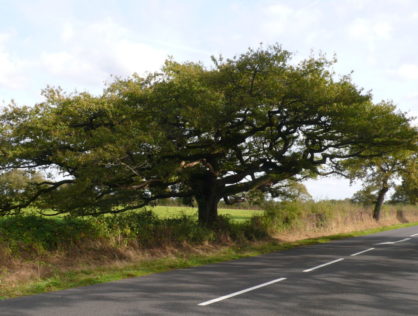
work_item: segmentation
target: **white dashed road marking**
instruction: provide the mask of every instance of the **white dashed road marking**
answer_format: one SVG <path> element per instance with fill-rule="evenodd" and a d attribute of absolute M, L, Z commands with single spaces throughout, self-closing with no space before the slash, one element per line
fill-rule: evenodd
<path fill-rule="evenodd" d="M 240 295 L 244 293 L 252 291 L 259 288 L 263 287 L 279 282 L 286 280 L 286 278 L 279 278 L 268 282 L 257 285 L 243 290 L 226 295 L 218 298 L 203 302 L 198 304 L 200 306 L 204 306 L 218 302 L 235 296 Z"/>
<path fill-rule="evenodd" d="M 356 256 L 373 250 L 376 248 L 370 248 L 365 250 L 349 255 L 352 256 Z"/>
<path fill-rule="evenodd" d="M 317 269 L 333 264 L 344 260 L 344 258 L 341 258 L 334 260 L 321 265 L 319 265 L 309 269 L 303 270 L 303 272 L 310 272 Z"/>
<path fill-rule="evenodd" d="M 411 240 L 411 238 L 405 238 L 397 241 L 389 242 L 384 242 L 376 244 L 377 245 L 387 245 L 394 244 L 402 242 L 409 240 Z"/>

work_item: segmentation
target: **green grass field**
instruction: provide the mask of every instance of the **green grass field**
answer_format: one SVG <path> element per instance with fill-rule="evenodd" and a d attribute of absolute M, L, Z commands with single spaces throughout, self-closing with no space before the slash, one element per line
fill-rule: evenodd
<path fill-rule="evenodd" d="M 158 206 L 154 207 L 148 207 L 148 209 L 155 213 L 159 218 L 173 218 L 181 216 L 188 216 L 197 217 L 197 209 L 192 207 L 176 206 Z M 256 215 L 262 215 L 264 212 L 260 210 L 252 210 L 230 209 L 219 209 L 219 215 L 229 216 L 233 221 L 238 222 L 243 222 L 247 220 Z"/>
<path fill-rule="evenodd" d="M 149 206 L 145 208 L 145 209 L 150 210 L 161 219 L 174 218 L 184 216 L 189 216 L 197 218 L 197 208 L 182 206 L 157 206 L 153 207 Z M 218 211 L 219 215 L 229 216 L 233 222 L 243 222 L 250 219 L 252 217 L 257 215 L 261 215 L 265 212 L 261 210 L 228 209 L 219 209 Z M 30 207 L 26 209 L 25 213 L 38 213 L 38 209 Z M 143 208 L 130 212 L 135 212 L 144 210 Z M 52 214 L 46 209 L 44 212 L 46 214 Z M 57 215 L 57 217 L 61 217 L 65 215 Z"/>

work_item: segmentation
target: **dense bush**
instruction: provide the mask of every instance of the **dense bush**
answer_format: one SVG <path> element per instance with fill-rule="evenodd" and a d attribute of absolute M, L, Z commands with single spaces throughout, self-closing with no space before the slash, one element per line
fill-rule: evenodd
<path fill-rule="evenodd" d="M 295 201 L 293 202 L 271 202 L 265 205 L 264 215 L 255 216 L 244 222 L 233 221 L 230 216 L 219 216 L 217 220 L 210 228 L 199 225 L 195 217 L 183 215 L 170 218 L 159 218 L 152 212 L 147 210 L 116 215 L 105 215 L 94 217 L 43 217 L 36 215 L 27 215 L 11 216 L 0 218 L 0 257 L 11 257 L 31 258 L 58 250 L 70 253 L 74 250 L 86 250 L 101 251 L 100 249 L 114 250 L 127 248 L 138 249 L 173 247 L 185 245 L 199 245 L 209 243 L 244 242 L 265 239 L 278 233 L 292 234 L 309 236 L 362 229 L 377 225 L 371 216 L 371 210 L 357 204 L 339 201 L 304 202 Z M 418 208 L 410 206 L 384 205 L 381 225 L 418 221 Z"/>
<path fill-rule="evenodd" d="M 282 230 L 290 228 L 295 226 L 299 223 L 300 219 L 303 209 L 301 206 L 301 202 L 279 202 L 281 203 L 270 202 L 265 205 L 265 219 L 267 222 L 267 226 L 271 229 L 278 230 Z"/>
<path fill-rule="evenodd" d="M 49 251 L 64 247 L 66 248 L 98 238 L 101 234 L 101 230 L 91 222 L 78 218 L 74 218 L 68 217 L 63 219 L 59 218 L 46 218 L 34 215 L 20 215 L 18 216 L 5 217 L 0 220 L 0 239 L 3 245 L 7 245 L 12 253 L 23 252 L 27 255 L 41 253 L 45 251 Z"/>
<path fill-rule="evenodd" d="M 141 212 L 134 212 L 111 216 L 85 217 L 43 217 L 35 215 L 25 215 L 5 217 L 0 219 L 0 234 L 1 248 L 16 256 L 32 257 L 50 251 L 95 247 L 99 244 L 114 247 L 127 246 L 137 248 L 154 248 L 187 244 L 199 244 L 211 242 L 221 242 L 236 241 L 240 242 L 264 238 L 268 236 L 260 222 L 255 219 L 244 223 L 236 223 L 226 216 L 220 216 L 217 222 L 210 228 L 199 225 L 195 218 L 183 215 L 175 218 L 161 219 L 151 212 L 146 210 Z"/>

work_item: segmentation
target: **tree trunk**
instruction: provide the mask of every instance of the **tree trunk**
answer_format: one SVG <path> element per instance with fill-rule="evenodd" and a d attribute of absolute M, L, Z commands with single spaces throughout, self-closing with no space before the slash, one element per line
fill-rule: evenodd
<path fill-rule="evenodd" d="M 385 185 L 379 190 L 373 213 L 373 218 L 377 221 L 379 221 L 381 212 L 381 210 L 384 200 L 385 196 L 389 189 L 387 185 Z"/>
<path fill-rule="evenodd" d="M 198 205 L 198 219 L 200 224 L 207 226 L 209 226 L 215 222 L 217 218 L 218 214 L 218 206 L 219 198 L 218 198 L 212 194 L 209 194 L 205 196 L 200 196 L 196 197 Z"/>
<path fill-rule="evenodd" d="M 195 178 L 194 186 L 197 192 L 195 197 L 197 201 L 198 207 L 198 220 L 201 225 L 209 226 L 215 222 L 217 218 L 218 214 L 218 203 L 220 199 L 217 188 L 216 183 L 216 177 L 211 175 L 207 175 L 199 178 L 197 182 Z"/>

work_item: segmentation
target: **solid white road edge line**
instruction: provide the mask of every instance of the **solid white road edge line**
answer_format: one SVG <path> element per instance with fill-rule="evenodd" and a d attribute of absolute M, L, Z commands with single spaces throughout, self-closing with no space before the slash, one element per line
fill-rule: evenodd
<path fill-rule="evenodd" d="M 334 263 L 339 262 L 344 260 L 344 258 L 341 258 L 334 260 L 321 265 L 319 265 L 309 269 L 303 270 L 303 272 L 310 272 L 314 270 L 318 269 L 322 267 L 330 265 Z"/>
<path fill-rule="evenodd" d="M 200 306 L 204 306 L 230 298 L 247 292 L 252 291 L 259 288 L 263 287 L 279 282 L 286 280 L 288 278 L 279 278 L 268 282 L 257 285 L 246 289 L 229 294 L 224 296 L 218 297 L 218 298 L 203 302 L 198 304 Z"/>
<path fill-rule="evenodd" d="M 374 245 L 385 245 L 398 243 L 409 240 L 412 238 L 405 238 L 397 241 L 389 242 L 384 242 L 376 244 Z"/>
<path fill-rule="evenodd" d="M 414 234 L 409 237 L 413 237 L 418 236 L 418 233 Z"/>
<path fill-rule="evenodd" d="M 370 248 L 365 250 L 349 255 L 352 256 L 356 256 L 373 250 L 376 248 Z"/>

